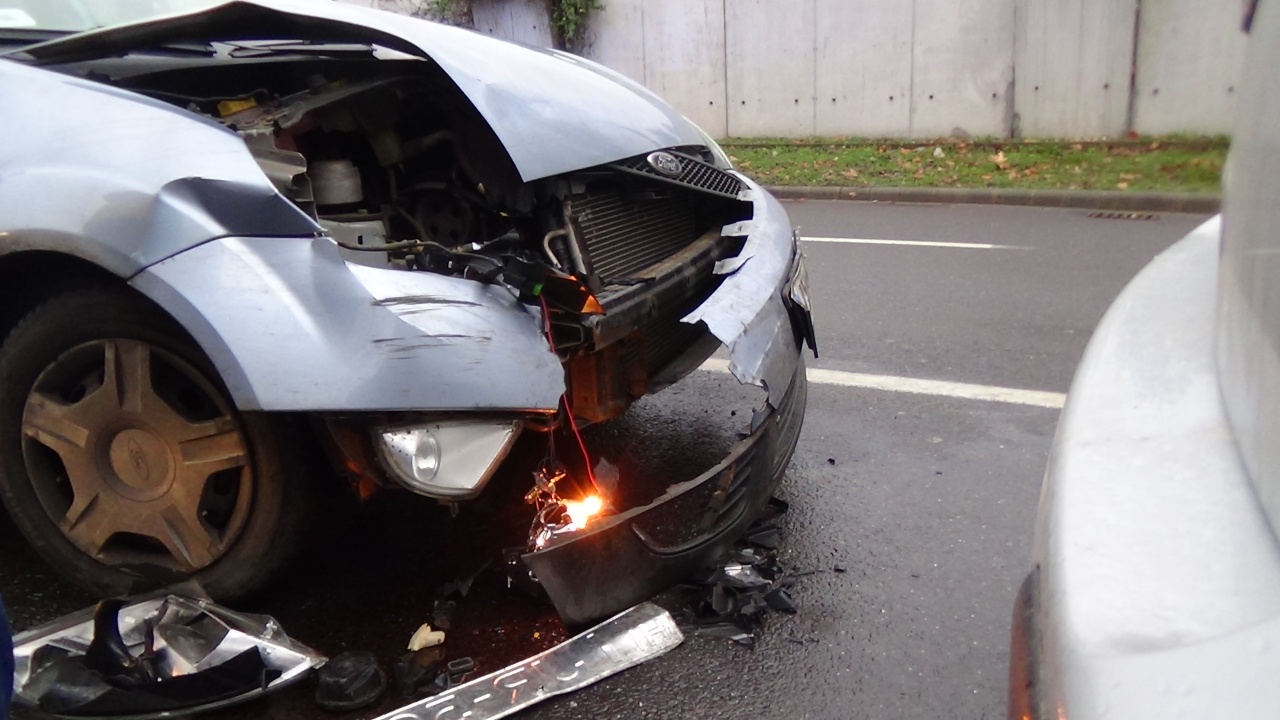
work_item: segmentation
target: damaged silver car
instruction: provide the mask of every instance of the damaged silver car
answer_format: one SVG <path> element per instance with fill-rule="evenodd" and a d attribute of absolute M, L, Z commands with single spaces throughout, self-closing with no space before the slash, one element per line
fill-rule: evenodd
<path fill-rule="evenodd" d="M 814 345 L 805 275 L 789 220 L 776 199 L 734 169 L 714 140 L 642 87 L 581 57 L 527 48 L 430 22 L 329 1 L 158 2 L 167 15 L 138 17 L 131 3 L 0 0 L 0 282 L 0 498 L 31 544 L 65 576 L 104 594 L 194 575 L 216 599 L 239 597 L 262 586 L 290 555 L 321 486 L 315 460 L 324 455 L 363 492 L 386 486 L 458 503 L 479 496 L 520 434 L 605 421 L 686 375 L 726 344 L 733 375 L 770 393 L 745 438 L 719 468 L 673 487 L 650 506 L 625 509 L 585 529 L 566 520 L 524 559 L 564 612 L 581 621 L 623 608 L 725 545 L 767 500 L 793 452 L 804 411 L 803 344 Z M 701 522 L 669 539 L 645 530 L 645 517 L 683 503 Z M 626 562 L 635 575 L 603 598 L 577 589 L 601 582 L 607 562 Z"/>

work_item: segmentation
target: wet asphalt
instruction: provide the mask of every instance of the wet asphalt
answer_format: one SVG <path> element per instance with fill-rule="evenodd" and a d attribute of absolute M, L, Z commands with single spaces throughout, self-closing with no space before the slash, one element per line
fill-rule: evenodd
<path fill-rule="evenodd" d="M 798 614 L 768 616 L 752 650 L 719 638 L 693 636 L 668 655 L 575 694 L 545 702 L 522 718 L 884 718 L 993 718 L 1004 716 L 1008 618 L 1014 593 L 1024 574 L 1040 483 L 1058 412 L 1037 407 L 813 384 L 800 447 L 778 494 L 790 503 L 779 557 L 792 570 L 808 571 L 793 592 Z M 809 367 L 1065 393 L 1093 327 L 1124 284 L 1152 257 L 1198 224 L 1200 217 L 1165 214 L 1151 220 L 1092 220 L 1084 210 L 803 202 L 787 206 L 805 236 L 998 244 L 1011 247 L 987 250 L 885 245 L 805 244 L 822 354 Z M 456 517 L 420 498 L 397 495 L 339 508 L 320 528 L 312 550 L 267 593 L 240 608 L 274 615 L 293 636 L 331 655 L 349 649 L 373 650 L 388 667 L 418 625 L 428 620 L 435 591 L 446 580 L 478 573 L 472 591 L 459 607 L 447 644 L 451 657 L 473 656 L 485 673 L 563 640 L 565 631 L 547 605 L 508 586 L 493 560 L 502 547 L 520 543 L 528 520 L 517 500 L 541 449 L 526 442 L 508 474 Z M 699 370 L 684 382 L 639 404 L 621 419 L 588 432 L 591 449 L 617 462 L 628 481 L 651 489 L 694 476 L 718 462 L 761 397 L 726 375 Z M 19 630 L 93 603 L 94 599 L 53 576 L 28 550 L 6 518 L 0 517 L 0 589 Z M 370 718 L 407 702 L 393 694 L 368 711 L 330 716 L 315 708 L 306 683 L 261 702 L 210 718 Z M 680 617 L 688 599 L 678 588 L 657 598 Z"/>

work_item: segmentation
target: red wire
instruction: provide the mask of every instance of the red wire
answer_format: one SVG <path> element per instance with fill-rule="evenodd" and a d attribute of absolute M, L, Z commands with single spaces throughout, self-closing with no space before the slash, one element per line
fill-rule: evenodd
<path fill-rule="evenodd" d="M 570 425 L 583 457 L 587 475 L 591 484 L 598 494 L 603 496 L 603 492 L 597 482 L 591 464 L 590 457 L 581 434 L 576 424 L 567 394 L 566 392 L 561 398 Z M 545 331 L 552 353 L 556 352 L 547 302 L 544 296 L 540 294 L 539 298 L 543 312 Z"/>

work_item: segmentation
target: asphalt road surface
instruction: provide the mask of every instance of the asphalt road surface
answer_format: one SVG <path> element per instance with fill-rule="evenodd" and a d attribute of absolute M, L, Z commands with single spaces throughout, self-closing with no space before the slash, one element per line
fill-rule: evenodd
<path fill-rule="evenodd" d="M 722 639 L 696 636 L 666 656 L 575 694 L 547 702 L 522 716 L 532 718 L 995 718 L 1004 716 L 1008 620 L 1014 593 L 1024 575 L 1040 482 L 1062 398 L 1093 328 L 1121 288 L 1142 266 L 1204 218 L 1166 214 L 1150 220 L 1094 219 L 1081 210 L 809 202 L 787 205 L 804 237 L 822 358 L 810 361 L 810 404 L 797 454 L 778 495 L 789 501 L 781 558 L 793 570 L 812 570 L 793 592 L 799 613 L 769 616 L 753 650 Z M 519 543 L 522 521 L 496 497 L 524 490 L 517 479 L 454 519 L 429 502 L 399 495 L 347 513 L 278 586 L 243 609 L 274 614 L 291 634 L 327 653 L 366 648 L 389 663 L 429 614 L 435 587 L 443 580 L 472 573 L 503 543 Z M 687 479 L 716 463 L 759 398 L 713 365 L 639 405 L 620 421 L 592 431 L 589 442 L 621 464 L 625 477 Z M 453 656 L 474 655 L 486 673 L 563 639 L 564 631 L 546 606 L 507 588 L 491 565 L 458 611 L 448 645 Z M 94 599 L 57 579 L 26 550 L 8 520 L 0 517 L 0 588 L 20 629 L 92 603 Z M 320 715 L 304 685 L 219 717 L 304 718 Z M 405 702 L 391 695 L 375 709 L 347 717 L 369 718 Z M 677 611 L 685 599 L 674 590 L 659 601 Z"/>

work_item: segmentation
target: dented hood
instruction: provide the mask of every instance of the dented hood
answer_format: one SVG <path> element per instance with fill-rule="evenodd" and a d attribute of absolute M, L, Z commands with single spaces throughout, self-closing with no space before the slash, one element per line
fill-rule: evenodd
<path fill-rule="evenodd" d="M 706 144 L 702 132 L 646 88 L 607 68 L 571 54 L 513 44 L 469 31 L 402 15 L 325 0 L 236 0 L 211 3 L 207 9 L 85 32 L 24 48 L 21 52 L 39 65 L 54 65 L 110 57 L 163 44 L 187 41 L 280 39 L 374 44 L 438 64 L 474 105 L 502 141 L 524 180 L 528 181 L 589 167 L 668 147 Z"/>

